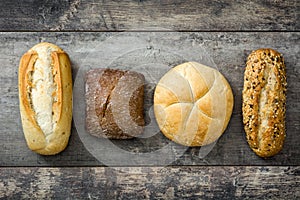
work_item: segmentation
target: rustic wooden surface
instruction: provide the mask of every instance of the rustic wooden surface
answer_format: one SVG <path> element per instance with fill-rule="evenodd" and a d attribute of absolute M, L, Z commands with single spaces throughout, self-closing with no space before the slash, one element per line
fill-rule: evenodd
<path fill-rule="evenodd" d="M 84 1 L 78 0 L 58 0 L 52 1 L 48 0 L 46 1 L 22 1 L 22 5 L 17 1 L 12 1 L 2 2 L 3 6 L 0 6 L 0 30 L 8 31 L 23 30 L 35 31 L 38 30 L 49 30 L 53 31 L 62 30 L 107 31 L 118 30 L 162 30 L 160 29 L 173 30 L 208 31 L 215 30 L 234 31 L 241 30 L 245 31 L 258 30 L 272 31 L 276 30 L 283 31 L 295 31 L 300 29 L 299 20 L 299 11 L 300 3 L 296 0 L 284 1 L 286 0 L 269 0 L 239 1 L 229 0 L 225 1 L 217 0 L 202 0 L 204 1 L 192 0 L 188 1 L 182 0 L 124 0 L 102 1 L 88 0 Z"/>
<path fill-rule="evenodd" d="M 263 199 L 300 199 L 300 180 L 299 169 L 300 157 L 299 152 L 300 112 L 299 49 L 300 25 L 299 21 L 300 1 L 294 0 L 232 1 L 206 0 L 202 1 L 166 0 L 152 1 L 124 0 L 103 1 L 91 0 L 72 0 L 38 1 L 26 0 L 21 3 L 17 1 L 0 1 L 0 59 L 1 63 L 0 86 L 0 147 L 0 199 L 99 199 Z M 199 148 L 191 148 L 169 167 L 145 166 L 117 167 L 105 167 L 85 149 L 74 126 L 68 147 L 63 153 L 53 157 L 45 157 L 35 154 L 27 149 L 22 132 L 18 108 L 17 71 L 20 56 L 33 45 L 41 41 L 49 41 L 57 44 L 68 52 L 72 61 L 74 78 L 81 64 L 80 57 L 93 46 L 106 41 L 113 33 L 105 31 L 135 31 L 126 33 L 143 40 L 155 39 L 162 35 L 156 42 L 180 48 L 181 41 L 204 47 L 231 84 L 236 100 L 233 115 L 227 130 L 205 159 L 199 159 Z M 253 50 L 262 47 L 271 47 L 280 51 L 285 57 L 288 77 L 287 138 L 283 151 L 273 158 L 265 160 L 255 156 L 248 147 L 244 137 L 241 121 L 241 98 L 242 76 L 246 56 Z M 150 142 L 137 149 L 153 150 Z M 188 32 L 179 33 L 173 31 Z"/>
<path fill-rule="evenodd" d="M 105 63 L 113 59 L 111 53 L 104 53 L 108 50 L 101 46 L 104 41 L 106 46 L 118 47 L 120 40 L 126 43 L 127 38 L 132 38 L 145 43 L 144 50 L 149 51 L 146 47 L 152 45 L 152 49 L 157 49 L 156 44 L 160 43 L 164 48 L 168 47 L 174 50 L 180 49 L 183 44 L 187 44 L 189 48 L 193 49 L 193 45 L 202 45 L 214 60 L 218 68 L 230 82 L 235 98 L 235 104 L 233 114 L 228 128 L 209 154 L 203 160 L 198 157 L 200 148 L 189 148 L 173 165 L 300 165 L 300 150 L 297 146 L 300 142 L 299 131 L 300 96 L 299 67 L 300 52 L 299 45 L 293 45 L 299 43 L 300 33 L 227 33 L 223 32 L 217 33 L 180 33 L 176 32 L 158 33 L 139 33 L 134 32 L 121 34 L 113 33 L 2 33 L 0 41 L 6 48 L 1 49 L 2 58 L 1 62 L 3 67 L 0 86 L 2 99 L 0 106 L 2 113 L 0 120 L 4 126 L 0 127 L 0 132 L 10 134 L 0 134 L 0 144 L 5 148 L 0 153 L 0 159 L 2 166 L 85 166 L 104 165 L 97 161 L 84 147 L 73 123 L 72 134 L 68 148 L 58 156 L 46 157 L 37 155 L 26 147 L 19 117 L 17 78 L 18 63 L 21 55 L 37 42 L 44 41 L 49 41 L 59 45 L 69 54 L 72 62 L 74 79 L 79 66 L 99 62 L 97 56 L 86 59 L 85 63 L 81 63 L 85 56 L 91 56 L 86 53 L 90 51 L 100 51 L 101 63 Z M 243 84 L 243 74 L 246 57 L 253 50 L 260 47 L 271 47 L 276 49 L 284 55 L 288 74 L 287 119 L 287 136 L 285 145 L 283 150 L 279 155 L 267 160 L 259 158 L 250 150 L 245 138 L 241 114 L 241 92 Z M 149 152 L 166 145 L 168 141 L 161 133 L 157 133 L 155 137 L 148 139 L 117 141 L 113 142 L 128 151 L 133 150 L 143 152 Z M 196 57 L 201 52 L 191 52 Z M 167 56 L 162 55 L 164 60 L 169 60 Z M 146 53 L 138 54 L 135 56 L 141 56 Z M 150 74 L 153 69 L 148 69 Z M 100 148 L 100 153 L 105 151 Z M 107 39 L 113 35 L 113 39 Z M 137 61 L 137 57 L 131 60 Z M 122 61 L 120 66 L 125 65 Z M 147 61 L 147 57 L 142 58 Z M 159 162 L 154 162 L 159 166 Z M 96 60 L 94 62 L 87 60 Z M 144 164 L 136 162 L 140 165 Z"/>
<path fill-rule="evenodd" d="M 79 199 L 99 199 L 99 197 L 105 197 L 105 199 L 231 199 L 300 199 L 300 188 L 300 167 L 233 167 L 229 166 L 221 167 L 214 166 L 208 167 L 197 167 L 171 167 L 161 168 L 157 167 L 103 168 L 96 167 L 86 168 L 5 168 L 1 170 L 2 181 L 0 183 L 0 198 L 9 197 L 8 199 Z"/>

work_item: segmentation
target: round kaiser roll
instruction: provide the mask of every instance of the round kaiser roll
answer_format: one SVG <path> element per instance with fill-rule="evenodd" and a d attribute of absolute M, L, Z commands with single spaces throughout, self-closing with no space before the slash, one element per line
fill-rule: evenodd
<path fill-rule="evenodd" d="M 154 97 L 154 111 L 157 122 L 160 129 L 165 136 L 171 140 L 182 145 L 189 146 L 201 146 L 210 144 L 217 140 L 222 134 L 226 128 L 230 119 L 232 113 L 234 100 L 231 88 L 227 81 L 219 71 L 201 64 L 194 62 L 187 62 L 173 68 L 169 71 L 161 78 L 156 87 Z"/>

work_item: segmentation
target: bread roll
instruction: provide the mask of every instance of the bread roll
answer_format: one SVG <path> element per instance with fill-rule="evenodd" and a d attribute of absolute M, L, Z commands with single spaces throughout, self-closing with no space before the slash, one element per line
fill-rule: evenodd
<path fill-rule="evenodd" d="M 45 155 L 54 155 L 64 150 L 68 143 L 70 133 L 72 114 L 72 84 L 71 67 L 68 55 L 61 49 L 54 44 L 46 43 L 40 43 L 31 48 L 21 59 L 19 69 L 19 95 L 20 109 L 23 131 L 29 148 L 37 153 Z"/>
<path fill-rule="evenodd" d="M 157 85 L 154 96 L 154 111 L 157 122 L 162 132 L 166 137 L 175 142 L 187 146 L 200 146 L 209 144 L 217 140 L 225 130 L 230 119 L 233 107 L 233 95 L 230 86 L 221 73 L 214 69 L 195 62 L 188 62 L 173 68 L 163 76 Z"/>
<path fill-rule="evenodd" d="M 244 75 L 243 102 L 242 110 L 244 127 L 248 143 L 253 151 L 259 156 L 264 157 L 274 156 L 276 154 L 282 149 L 285 137 L 285 116 L 286 94 L 286 85 L 287 87 L 285 67 L 283 57 L 277 51 L 270 49 L 258 49 L 250 54 L 248 58 Z"/>
<path fill-rule="evenodd" d="M 144 91 L 144 76 L 141 74 L 136 72 L 113 69 L 95 69 L 87 72 L 86 77 L 86 103 L 87 107 L 86 124 L 87 131 L 91 134 L 97 137 L 102 137 L 112 139 L 127 139 L 138 136 L 143 132 L 144 120 L 143 113 Z"/>

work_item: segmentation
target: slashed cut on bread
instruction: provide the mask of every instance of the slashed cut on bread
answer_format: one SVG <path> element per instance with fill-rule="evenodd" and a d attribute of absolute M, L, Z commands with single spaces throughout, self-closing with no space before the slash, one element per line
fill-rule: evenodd
<path fill-rule="evenodd" d="M 36 45 L 23 55 L 20 62 L 19 71 L 19 94 L 20 110 L 24 135 L 30 149 L 40 154 L 47 155 L 54 155 L 64 150 L 68 143 L 70 134 L 72 114 L 72 84 L 71 67 L 68 55 L 64 51 L 54 44 L 44 42 Z"/>

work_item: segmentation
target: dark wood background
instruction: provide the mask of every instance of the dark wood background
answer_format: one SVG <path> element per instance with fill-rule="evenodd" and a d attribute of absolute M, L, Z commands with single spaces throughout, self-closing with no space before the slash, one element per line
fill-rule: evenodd
<path fill-rule="evenodd" d="M 47 198 L 70 199 L 84 198 L 121 199 L 241 199 L 249 198 L 258 199 L 300 199 L 300 151 L 299 147 L 300 139 L 300 69 L 299 61 L 300 57 L 300 25 L 299 21 L 300 7 L 299 1 L 268 0 L 258 1 L 219 1 L 147 0 L 143 1 L 127 0 L 102 1 L 90 0 L 85 1 L 75 0 L 36 1 L 26 0 L 21 3 L 14 1 L 0 1 L 0 58 L 1 62 L 0 95 L 1 122 L 0 133 L 0 198 L 18 199 L 23 198 Z M 117 35 L 122 38 L 129 35 L 144 41 L 155 40 L 166 46 L 173 46 L 177 50 L 183 42 L 192 45 L 202 45 L 232 86 L 235 98 L 234 112 L 228 128 L 210 153 L 203 159 L 198 158 L 199 148 L 190 148 L 178 159 L 169 166 L 124 166 L 106 167 L 86 150 L 79 137 L 74 125 L 68 148 L 59 155 L 48 157 L 38 155 L 30 151 L 26 146 L 21 126 L 18 105 L 17 71 L 20 57 L 33 45 L 42 41 L 52 42 L 62 47 L 71 57 L 74 78 L 81 64 L 81 57 L 91 46 L 100 44 Z M 275 157 L 266 160 L 258 157 L 249 149 L 245 139 L 241 121 L 241 92 L 243 81 L 243 72 L 247 55 L 252 51 L 261 47 L 270 47 L 282 52 L 286 62 L 288 83 L 287 110 L 287 137 L 283 151 Z M 151 144 L 146 142 L 142 149 L 151 150 Z M 102 59 L 109 59 L 109 55 L 103 55 Z M 115 45 L 112 39 L 108 44 Z"/>

